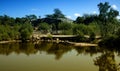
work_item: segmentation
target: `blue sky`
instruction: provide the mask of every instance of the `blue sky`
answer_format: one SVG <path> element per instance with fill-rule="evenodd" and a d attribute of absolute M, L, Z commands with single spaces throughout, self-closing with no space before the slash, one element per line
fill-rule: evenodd
<path fill-rule="evenodd" d="M 66 15 L 66 17 L 68 17 L 72 19 L 74 19 L 78 16 L 82 16 L 84 14 L 89 14 L 98 13 L 98 9 L 97 4 L 99 4 L 101 2 L 109 2 L 111 6 L 118 10 L 119 12 L 120 10 L 120 0 L 0 0 L 0 15 L 4 15 L 5 14 L 12 17 L 24 17 L 25 15 L 34 14 L 37 16 L 39 16 L 43 17 L 47 14 L 52 14 L 54 9 L 57 8 L 59 8 L 62 12 L 62 13 Z"/>

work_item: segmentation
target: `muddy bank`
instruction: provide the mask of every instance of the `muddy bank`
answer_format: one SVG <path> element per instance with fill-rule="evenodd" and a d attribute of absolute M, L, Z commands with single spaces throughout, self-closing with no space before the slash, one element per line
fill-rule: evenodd
<path fill-rule="evenodd" d="M 75 46 L 86 46 L 84 47 L 89 46 L 98 46 L 98 44 L 89 43 L 81 42 L 66 42 Z"/>
<path fill-rule="evenodd" d="M 48 42 L 52 42 L 61 43 L 59 42 L 71 44 L 75 46 L 98 46 L 98 44 L 89 43 L 81 42 L 73 42 L 65 41 L 55 40 L 49 41 L 51 40 L 47 41 Z M 9 41 L 0 41 L 0 44 L 6 43 L 19 42 L 23 42 L 20 40 L 11 40 Z M 44 41 L 45 40 L 40 40 L 42 41 L 37 41 L 37 43 Z M 34 41 L 33 43 L 35 43 Z"/>
<path fill-rule="evenodd" d="M 8 41 L 0 41 L 0 44 L 6 43 L 17 42 L 21 42 L 21 40 L 10 40 Z"/>

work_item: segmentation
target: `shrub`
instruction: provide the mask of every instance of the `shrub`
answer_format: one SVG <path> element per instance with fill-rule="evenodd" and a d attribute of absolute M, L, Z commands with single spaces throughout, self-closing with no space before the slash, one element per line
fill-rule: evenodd
<path fill-rule="evenodd" d="M 81 32 L 86 35 L 88 35 L 90 30 L 89 27 L 85 26 L 87 25 L 81 24 L 74 24 L 73 27 L 73 34 L 75 35 L 79 35 L 79 32 Z"/>
<path fill-rule="evenodd" d="M 109 47 L 115 47 L 116 45 L 115 44 L 117 43 L 115 43 L 117 39 L 117 37 L 115 36 L 110 36 L 103 39 L 103 40 L 99 42 L 99 46 L 100 46 L 104 47 L 102 46 Z"/>
<path fill-rule="evenodd" d="M 89 37 L 90 41 L 94 41 L 95 39 L 95 34 L 96 33 L 92 32 L 91 31 L 90 38 Z"/>
<path fill-rule="evenodd" d="M 61 34 L 66 35 L 72 34 L 72 25 L 73 24 L 69 23 L 63 22 L 65 23 L 59 23 L 58 27 L 61 32 Z"/>
<path fill-rule="evenodd" d="M 46 34 L 47 33 L 50 31 L 50 26 L 46 23 L 40 23 L 38 30 L 41 31 L 41 32 Z"/>
<path fill-rule="evenodd" d="M 19 32 L 20 30 L 20 38 L 22 41 L 26 41 L 26 40 L 30 39 L 30 35 L 32 34 L 33 30 L 32 26 L 31 25 L 26 23 L 27 24 L 23 24 L 20 29 Z"/>

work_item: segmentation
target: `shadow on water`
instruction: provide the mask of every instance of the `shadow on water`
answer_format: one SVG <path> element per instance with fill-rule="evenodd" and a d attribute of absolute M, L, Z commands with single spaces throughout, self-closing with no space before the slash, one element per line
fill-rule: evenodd
<path fill-rule="evenodd" d="M 120 63 L 116 63 L 115 57 L 115 53 L 118 55 L 116 56 L 120 56 L 120 51 L 119 47 L 113 47 L 115 48 L 111 47 L 113 48 L 109 47 L 100 47 L 101 50 L 103 50 L 102 54 L 100 56 L 96 57 L 96 59 L 94 61 L 94 65 L 98 66 L 99 67 L 99 71 L 116 71 L 120 70 Z"/>
<path fill-rule="evenodd" d="M 120 63 L 116 63 L 115 59 L 115 55 L 116 53 L 119 58 L 120 54 L 120 50 L 119 48 L 115 48 L 101 47 L 75 47 L 71 45 L 66 43 L 62 43 L 48 42 L 41 42 L 37 44 L 34 44 L 31 42 L 27 43 L 12 43 L 0 44 L 0 55 L 5 55 L 7 56 L 14 52 L 14 53 L 19 54 L 23 53 L 29 56 L 29 55 L 33 54 L 37 54 L 35 53 L 40 52 L 42 55 L 42 51 L 43 52 L 47 53 L 47 55 L 55 55 L 55 59 L 58 60 L 66 53 L 72 50 L 75 50 L 77 53 L 77 55 L 82 55 L 80 54 L 89 55 L 92 57 L 92 56 L 97 54 L 100 53 L 100 55 L 96 57 L 93 61 L 95 66 L 98 66 L 99 67 L 99 71 L 118 71 L 120 67 L 120 65 L 119 67 Z"/>
<path fill-rule="evenodd" d="M 49 42 L 41 42 L 37 44 L 34 44 L 31 42 L 28 43 L 28 42 L 24 43 L 12 43 L 0 44 L 0 54 L 2 55 L 6 55 L 7 56 L 14 52 L 16 54 L 24 53 L 24 54 L 28 55 L 28 56 L 32 54 L 36 54 L 38 52 L 42 53 L 40 52 L 46 52 L 47 54 L 51 54 L 55 55 L 55 59 L 59 59 L 63 56 L 62 55 L 69 51 L 73 49 L 73 47 L 72 46 L 67 44 L 68 43 L 61 43 L 57 44 L 59 43 Z"/>

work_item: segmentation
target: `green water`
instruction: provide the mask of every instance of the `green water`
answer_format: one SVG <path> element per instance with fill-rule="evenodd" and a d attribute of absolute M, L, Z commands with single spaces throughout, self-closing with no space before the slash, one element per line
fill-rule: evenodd
<path fill-rule="evenodd" d="M 31 43 L 14 43 L 0 44 L 0 71 L 120 71 L 116 68 L 119 68 L 120 58 L 120 49 L 115 49 L 96 47 L 75 47 L 71 45 L 63 43 L 53 43 L 47 42 L 33 43 L 29 42 Z"/>

